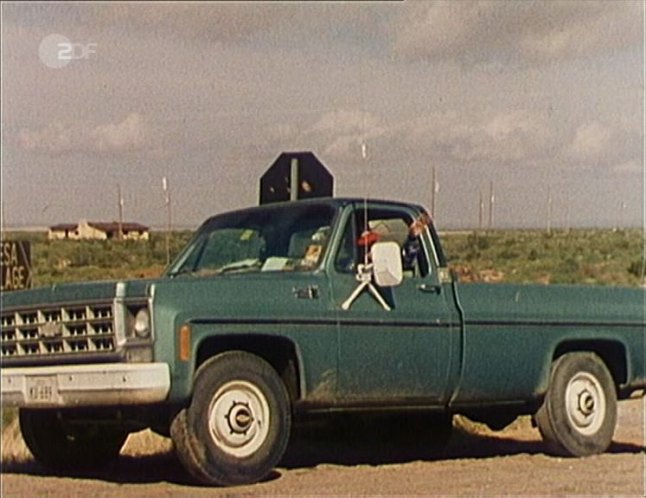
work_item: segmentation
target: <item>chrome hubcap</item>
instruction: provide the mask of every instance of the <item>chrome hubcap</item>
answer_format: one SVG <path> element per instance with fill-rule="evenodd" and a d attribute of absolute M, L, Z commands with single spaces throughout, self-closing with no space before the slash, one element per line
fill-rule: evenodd
<path fill-rule="evenodd" d="M 263 393 L 254 385 L 245 381 L 232 381 L 222 386 L 215 394 L 209 408 L 209 429 L 213 442 L 225 453 L 241 458 L 251 455 L 261 446 L 266 439 L 269 431 L 269 405 Z"/>
<path fill-rule="evenodd" d="M 595 377 L 586 372 L 578 372 L 568 383 L 565 394 L 566 408 L 568 419 L 572 426 L 580 433 L 586 435 L 591 435 L 597 432 L 603 423 L 605 417 L 606 405 L 606 399 L 601 385 Z"/>
<path fill-rule="evenodd" d="M 248 431 L 252 424 L 254 419 L 248 405 L 243 403 L 237 404 L 234 403 L 226 417 L 229 424 L 231 433 L 244 434 Z"/>

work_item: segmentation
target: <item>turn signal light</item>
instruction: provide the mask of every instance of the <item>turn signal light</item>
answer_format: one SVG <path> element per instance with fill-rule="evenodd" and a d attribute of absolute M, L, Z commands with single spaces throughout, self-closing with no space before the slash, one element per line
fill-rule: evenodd
<path fill-rule="evenodd" d="M 184 361 L 189 361 L 191 356 L 191 328 L 189 324 L 185 324 L 180 328 L 179 335 L 179 360 Z"/>

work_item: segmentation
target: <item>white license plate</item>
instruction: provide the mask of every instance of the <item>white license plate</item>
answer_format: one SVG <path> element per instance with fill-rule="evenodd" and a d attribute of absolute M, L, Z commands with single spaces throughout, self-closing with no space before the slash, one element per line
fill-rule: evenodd
<path fill-rule="evenodd" d="M 55 376 L 40 376 L 38 377 L 28 377 L 26 384 L 26 392 L 27 402 L 38 404 L 38 403 L 47 404 L 52 403 L 58 398 L 58 391 L 57 380 Z"/>

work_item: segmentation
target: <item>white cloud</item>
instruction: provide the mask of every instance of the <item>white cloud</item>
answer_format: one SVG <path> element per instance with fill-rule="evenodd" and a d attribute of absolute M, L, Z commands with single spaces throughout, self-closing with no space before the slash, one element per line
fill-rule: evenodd
<path fill-rule="evenodd" d="M 536 113 L 524 110 L 518 110 L 477 117 L 451 112 L 426 117 L 401 125 L 393 138 L 397 142 L 404 143 L 412 153 L 429 155 L 441 161 L 453 163 L 490 163 L 502 165 L 516 163 L 537 161 L 549 155 L 556 145 L 554 136 L 548 125 L 546 119 Z"/>
<path fill-rule="evenodd" d="M 109 123 L 91 127 L 81 123 L 69 123 L 55 122 L 37 130 L 33 130 L 25 128 L 20 129 L 16 135 L 15 140 L 18 146 L 28 151 L 56 156 L 77 153 L 104 154 L 113 153 L 118 154 L 138 152 L 152 148 L 151 133 L 141 114 L 137 113 L 130 113 L 121 121 L 117 123 Z"/>
<path fill-rule="evenodd" d="M 384 135 L 387 131 L 380 118 L 374 114 L 354 109 L 339 109 L 323 113 L 309 125 L 301 126 L 294 124 L 281 123 L 267 128 L 264 134 L 271 143 L 270 146 L 277 150 L 297 149 L 318 150 L 324 157 L 347 161 L 357 157 L 361 152 L 361 143 L 368 143 Z"/>
<path fill-rule="evenodd" d="M 147 131 L 146 126 L 141 115 L 137 113 L 130 113 L 121 123 L 101 125 L 90 131 L 89 136 L 89 144 L 98 151 L 123 151 L 139 149 L 145 144 Z"/>
<path fill-rule="evenodd" d="M 463 63 L 476 63 L 513 60 L 522 61 L 539 61 L 572 58 L 610 52 L 633 46 L 638 48 L 642 42 L 642 26 L 643 4 L 636 1 L 589 1 L 585 2 L 557 1 L 506 2 L 496 1 L 436 1 L 407 4 L 411 7 L 401 18 L 393 30 L 396 51 L 407 57 L 446 60 Z"/>
<path fill-rule="evenodd" d="M 612 142 L 613 136 L 613 131 L 608 127 L 596 121 L 579 126 L 576 131 L 573 139 L 567 150 L 569 156 L 575 160 L 584 161 L 597 160 L 606 154 Z"/>
<path fill-rule="evenodd" d="M 536 22 L 529 24 L 520 41 L 523 54 L 531 59 L 557 59 L 584 56 L 601 53 L 607 53 L 633 46 L 638 47 L 642 42 L 642 27 L 643 5 L 635 1 L 625 1 L 609 2 L 605 1 L 589 2 L 568 2 L 548 3 L 542 5 L 542 14 L 537 16 Z"/>
<path fill-rule="evenodd" d="M 564 146 L 549 126 L 548 118 L 539 113 L 526 110 L 517 110 L 486 114 L 481 116 L 455 112 L 433 113 L 414 119 L 407 119 L 388 123 L 375 114 L 356 110 L 345 109 L 324 113 L 309 126 L 300 128 L 283 124 L 276 128 L 269 129 L 266 134 L 274 143 L 274 147 L 281 149 L 298 147 L 306 144 L 307 148 L 320 151 L 324 157 L 351 164 L 361 157 L 362 143 L 366 143 L 369 155 L 376 146 L 382 153 L 400 151 L 404 156 L 433 158 L 439 162 L 452 164 L 485 163 L 500 165 L 515 165 L 530 164 L 551 158 Z"/>
<path fill-rule="evenodd" d="M 622 123 L 608 123 L 595 120 L 581 125 L 576 128 L 570 141 L 564 148 L 563 158 L 571 164 L 588 166 L 597 165 L 607 169 L 611 169 L 617 173 L 632 173 L 642 169 L 640 162 L 644 154 L 643 131 L 639 129 L 626 128 Z"/>
<path fill-rule="evenodd" d="M 327 157 L 346 158 L 356 156 L 361 149 L 362 145 L 383 135 L 385 131 L 378 117 L 370 113 L 356 110 L 340 110 L 325 113 L 305 134 L 314 138 L 321 143 L 323 152 Z"/>

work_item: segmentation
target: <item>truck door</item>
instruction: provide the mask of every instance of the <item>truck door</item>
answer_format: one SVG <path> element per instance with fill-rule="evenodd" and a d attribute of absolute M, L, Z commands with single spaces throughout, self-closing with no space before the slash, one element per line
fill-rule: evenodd
<path fill-rule="evenodd" d="M 451 286 L 442 284 L 428 226 L 428 216 L 408 207 L 374 203 L 367 204 L 358 203 L 346 212 L 344 231 L 336 252 L 331 276 L 333 295 L 338 312 L 339 333 L 338 396 L 340 401 L 363 403 L 391 401 L 406 403 L 441 404 L 447 397 L 453 350 L 459 331 L 451 306 Z M 350 297 L 361 282 L 357 279 L 357 266 L 364 261 L 370 245 L 376 241 L 396 241 L 401 246 L 405 280 L 398 286 L 390 288 L 366 288 L 352 301 Z M 374 295 L 375 290 L 382 296 L 390 311 Z"/>

